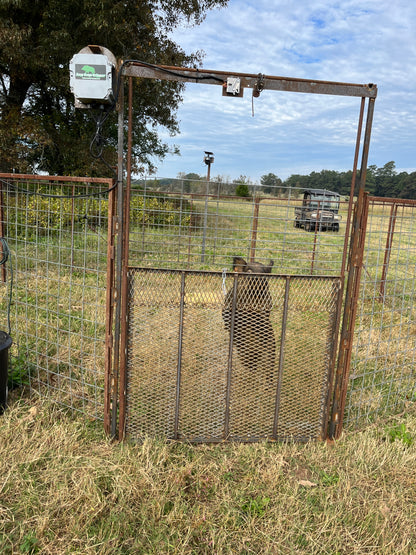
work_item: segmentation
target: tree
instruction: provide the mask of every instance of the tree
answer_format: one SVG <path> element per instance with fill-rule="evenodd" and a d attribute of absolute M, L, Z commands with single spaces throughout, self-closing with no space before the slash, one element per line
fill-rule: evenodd
<path fill-rule="evenodd" d="M 400 180 L 399 184 L 400 192 L 398 195 L 399 198 L 414 199 L 416 198 L 416 171 L 409 174 L 407 172 L 403 172 L 398 175 Z"/>
<path fill-rule="evenodd" d="M 397 192 L 399 192 L 395 190 L 395 178 L 397 174 L 395 170 L 395 161 L 390 161 L 385 164 L 382 168 L 378 168 L 375 172 L 375 195 L 380 196 L 388 196 L 395 197 Z"/>
<path fill-rule="evenodd" d="M 210 9 L 227 5 L 228 0 L 127 0 L 123 2 L 111 0 L 13 0 L 1 0 L 0 8 L 0 171 L 45 171 L 50 173 L 100 175 L 113 173 L 98 157 L 93 163 L 87 149 L 96 128 L 91 112 L 75 109 L 72 95 L 69 90 L 69 62 L 73 55 L 89 44 L 98 44 L 106 47 L 119 59 L 135 59 L 157 64 L 182 66 L 200 64 L 201 52 L 187 54 L 169 38 L 169 33 L 181 24 L 199 24 Z M 182 98 L 183 83 L 149 80 L 134 80 L 134 118 L 133 157 L 136 170 L 142 165 L 152 168 L 152 157 L 164 158 L 168 146 L 158 137 L 157 126 L 163 126 L 172 135 L 178 132 L 176 110 Z M 107 121 L 106 133 L 108 140 L 103 154 L 109 164 L 115 164 L 116 115 L 112 114 Z"/>
<path fill-rule="evenodd" d="M 248 197 L 250 196 L 249 185 L 251 184 L 251 180 L 244 175 L 240 175 L 239 178 L 233 180 L 233 184 L 237 185 L 236 186 L 235 193 L 237 196 L 244 197 Z"/>
<path fill-rule="evenodd" d="M 201 182 L 203 179 L 199 174 L 192 172 L 185 174 L 184 172 L 180 172 L 177 177 L 181 180 L 182 188 L 183 192 L 190 193 L 193 189 L 193 193 L 201 187 Z"/>
<path fill-rule="evenodd" d="M 282 187 L 282 180 L 278 176 L 273 173 L 269 173 L 262 176 L 260 180 L 263 190 L 267 194 L 271 194 L 278 195 L 278 187 Z"/>

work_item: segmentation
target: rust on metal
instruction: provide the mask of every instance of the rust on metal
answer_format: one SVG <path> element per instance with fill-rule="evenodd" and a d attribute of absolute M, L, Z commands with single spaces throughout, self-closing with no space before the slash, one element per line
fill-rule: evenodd
<path fill-rule="evenodd" d="M 338 309 L 331 321 L 331 334 L 330 365 L 335 365 L 336 347 L 342 302 L 343 282 L 348 257 L 348 280 L 346 294 L 347 299 L 341 333 L 339 361 L 335 378 L 328 376 L 328 384 L 334 382 L 331 433 L 339 434 L 342 427 L 342 411 L 344 406 L 351 354 L 351 347 L 362 259 L 363 240 L 365 233 L 363 216 L 368 208 L 368 199 L 364 193 L 374 102 L 377 95 L 377 86 L 373 84 L 360 84 L 293 78 L 234 72 L 152 65 L 137 61 L 128 60 L 122 65 L 121 77 L 128 76 L 131 83 L 133 77 L 217 85 L 224 89 L 231 78 L 238 78 L 241 91 L 245 88 L 251 89 L 257 96 L 261 75 L 261 90 L 268 90 L 357 97 L 361 98 L 361 103 L 347 221 L 346 237 L 343 246 L 341 270 L 341 284 L 331 297 L 336 300 Z M 117 217 L 115 224 L 118 228 L 115 273 L 115 290 L 118 294 L 115 311 L 114 336 L 114 391 L 120 403 L 119 434 L 122 438 L 125 429 L 128 392 L 126 360 L 129 342 L 127 335 L 129 329 L 127 300 L 128 296 L 128 254 L 129 232 L 125 219 L 129 194 L 124 197 L 123 186 L 118 190 Z M 236 425 L 232 420 L 234 381 L 236 359 L 230 346 L 228 355 L 227 378 L 224 391 L 225 413 L 225 437 L 233 436 L 232 428 Z M 352 208 L 366 99 L 368 99 L 367 120 L 363 147 L 357 208 L 351 225 Z M 256 254 L 260 200 L 255 198 L 248 260 L 253 261 Z M 276 389 L 276 402 L 271 434 L 275 438 L 280 437 L 278 415 L 282 394 L 282 383 Z M 178 399 L 175 408 L 174 437 L 183 437 L 179 409 L 183 389 L 175 391 Z M 190 264 L 193 224 L 191 215 L 189 219 L 188 268 Z M 119 134 L 123 124 L 123 86 L 119 100 Z M 318 237 L 316 228 L 310 273 L 314 273 Z M 122 138 L 119 137 L 119 184 L 122 184 Z M 286 330 L 281 335 L 280 367 L 284 363 Z M 112 433 L 115 433 L 118 405 L 112 404 Z M 201 260 L 205 262 L 205 239 L 207 219 L 205 210 L 203 242 Z M 327 389 L 323 403 L 324 409 L 328 412 L 330 395 Z M 177 368 L 179 375 L 183 374 L 182 357 L 178 355 Z M 290 317 L 290 307 L 284 303 L 282 316 Z M 181 318 L 185 318 L 188 307 L 185 300 L 181 299 L 183 313 Z M 186 343 L 180 326 L 180 353 Z M 348 255 L 348 233 L 351 224 L 350 250 Z M 205 195 L 205 207 L 207 208 L 209 193 L 208 188 Z M 199 195 L 190 193 L 190 204 Z M 289 281 L 286 282 L 286 296 L 289 291 Z M 131 156 L 131 147 L 129 143 L 127 156 Z M 129 111 L 129 127 L 133 118 Z M 130 178 L 131 168 L 128 160 L 128 173 Z M 143 248 L 145 230 L 143 225 Z M 322 426 L 326 431 L 327 421 Z M 233 285 L 237 287 L 237 276 Z M 215 197 L 218 203 L 219 192 Z M 118 397 L 118 384 L 120 389 Z"/>
<path fill-rule="evenodd" d="M 119 398 L 120 363 L 121 336 L 122 316 L 121 318 L 122 306 L 123 261 L 124 249 L 123 250 L 124 231 L 124 190 L 123 179 L 124 167 L 123 162 L 124 146 L 124 87 L 121 86 L 118 99 L 118 156 L 117 189 L 117 200 L 116 207 L 117 213 L 115 225 L 116 235 L 115 288 L 115 293 L 117 296 L 117 301 L 115 306 L 114 327 L 113 364 L 114 369 L 113 376 L 113 402 L 111 408 L 111 435 L 116 437 L 118 428 L 117 424 L 119 404 L 115 400 Z"/>
<path fill-rule="evenodd" d="M 106 184 L 110 189 L 113 185 L 113 180 L 110 178 L 100 178 L 86 177 L 82 178 L 74 176 L 60 176 L 40 175 L 7 173 L 2 173 L 1 176 L 5 179 L 19 180 L 26 181 L 32 181 L 65 182 L 75 182 L 79 186 L 83 186 L 88 187 L 88 184 L 92 183 L 99 184 Z M 84 183 L 80 182 L 80 179 L 82 179 Z"/>
<path fill-rule="evenodd" d="M 246 73 L 165 66 L 156 66 L 146 65 L 141 62 L 129 61 L 124 68 L 124 75 L 145 78 L 150 78 L 188 82 L 196 82 L 223 86 L 229 77 L 239 77 L 241 82 L 241 87 L 257 90 L 259 75 Z M 373 84 L 356 84 L 276 76 L 264 75 L 261 80 L 263 89 L 292 92 L 362 97 L 377 98 L 377 86 Z"/>
<path fill-rule="evenodd" d="M 337 368 L 335 378 L 331 420 L 329 432 L 331 438 L 337 438 L 341 435 L 349 379 L 353 337 L 358 300 L 365 239 L 369 201 L 368 194 L 365 193 L 365 185 L 374 106 L 374 98 L 369 98 L 360 174 L 360 184 L 357 202 L 355 206 L 351 235 L 348 270 L 348 277 L 346 289 Z"/>
<path fill-rule="evenodd" d="M 114 299 L 114 277 L 115 273 L 114 246 L 114 240 L 115 236 L 114 229 L 115 197 L 115 191 L 114 189 L 109 192 L 108 207 L 107 253 L 106 299 L 105 344 L 105 365 L 104 388 L 104 428 L 106 433 L 110 435 L 111 427 L 111 421 L 112 403 L 117 401 L 113 396 L 112 386 L 113 382 L 113 346 L 114 342 L 113 327 Z"/>
<path fill-rule="evenodd" d="M 346 230 L 344 238 L 343 254 L 340 274 L 342 279 L 344 277 L 345 273 L 348 250 L 348 245 L 350 237 L 350 226 L 354 200 L 354 196 L 356 183 L 358 163 L 364 115 L 365 105 L 365 99 L 364 96 L 361 100 L 359 118 L 357 130 L 356 141 L 351 184 L 348 206 L 348 209 L 346 223 Z"/>
<path fill-rule="evenodd" d="M 380 284 L 379 297 L 381 302 L 384 302 L 385 291 L 385 287 L 390 259 L 392 246 L 395 227 L 396 220 L 397 216 L 398 205 L 395 203 L 391 205 L 391 209 L 389 221 L 389 224 L 386 241 L 385 251 Z"/>
<path fill-rule="evenodd" d="M 0 179 L 0 237 L 4 239 L 4 226 L 5 222 L 4 218 L 3 189 L 3 183 Z M 6 283 L 7 279 L 5 264 L 1 264 L 1 279 L 3 283 Z M 0 248 L 1 257 L 4 258 L 4 247 L 1 241 Z"/>
<path fill-rule="evenodd" d="M 128 300 L 128 268 L 129 246 L 130 218 L 131 175 L 132 161 L 132 147 L 133 95 L 133 81 L 130 76 L 128 86 L 128 130 L 127 153 L 127 162 L 126 166 L 127 176 L 123 202 L 123 236 L 120 244 L 120 248 L 123 252 L 121 264 L 121 305 L 120 346 L 119 386 L 120 390 L 119 417 L 119 437 L 122 438 L 124 434 L 125 422 L 127 376 L 126 364 L 127 342 L 128 314 L 127 310 Z"/>

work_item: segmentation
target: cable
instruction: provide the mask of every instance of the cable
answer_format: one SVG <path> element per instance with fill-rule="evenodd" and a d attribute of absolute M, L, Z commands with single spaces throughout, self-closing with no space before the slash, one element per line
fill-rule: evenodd
<path fill-rule="evenodd" d="M 11 252 L 9 248 L 8 244 L 5 238 L 0 238 L 0 242 L 2 247 L 2 256 L 0 260 L 0 266 L 5 264 L 10 258 L 10 289 L 8 305 L 7 310 L 7 314 L 8 334 L 11 335 L 11 320 L 10 316 L 12 299 L 13 289 L 13 269 L 11 261 Z"/>
<path fill-rule="evenodd" d="M 123 70 L 126 65 L 135 64 L 139 64 L 143 66 L 158 70 L 165 73 L 178 77 L 184 77 L 183 73 L 160 66 L 139 60 L 132 59 L 128 59 L 123 62 L 118 72 L 116 92 L 112 106 L 113 110 L 118 100 L 119 93 L 121 85 L 121 81 Z M 196 81 L 200 81 L 212 79 L 221 83 L 225 83 L 223 79 L 214 75 L 196 75 L 191 78 Z"/>

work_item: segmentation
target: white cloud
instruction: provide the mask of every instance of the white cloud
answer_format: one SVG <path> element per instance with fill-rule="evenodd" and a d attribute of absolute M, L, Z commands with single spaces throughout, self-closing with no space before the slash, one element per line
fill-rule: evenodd
<path fill-rule="evenodd" d="M 203 49 L 206 54 L 203 67 L 210 69 L 358 83 L 378 83 L 379 95 L 376 101 L 369 163 L 380 166 L 395 159 L 397 170 L 416 171 L 415 149 L 416 145 L 416 37 L 414 30 L 416 23 L 416 4 L 407 0 L 397 0 L 393 3 L 385 0 L 326 0 L 316 1 L 230 0 L 228 8 L 210 12 L 202 26 L 177 30 L 173 37 L 187 52 Z M 170 141 L 181 146 L 182 157 L 167 159 L 159 169 L 164 176 L 174 176 L 180 171 L 205 173 L 201 158 L 205 149 L 216 151 L 215 166 L 220 173 L 236 176 L 244 174 L 256 179 L 270 170 L 281 176 L 323 169 L 347 170 L 352 167 L 360 99 L 263 91 L 261 97 L 254 100 L 254 119 L 251 114 L 251 93 L 247 89 L 243 99 L 222 98 L 219 86 L 188 85 L 179 114 L 182 134 Z"/>

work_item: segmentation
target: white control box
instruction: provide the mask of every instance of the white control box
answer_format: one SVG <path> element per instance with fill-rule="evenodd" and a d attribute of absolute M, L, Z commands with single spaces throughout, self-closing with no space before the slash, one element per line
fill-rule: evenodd
<path fill-rule="evenodd" d="M 79 53 L 74 55 L 70 62 L 70 87 L 75 97 L 75 100 L 86 105 L 93 103 L 98 103 L 107 104 L 113 102 L 113 86 L 115 69 L 115 65 L 105 54 L 87 53 Z"/>

